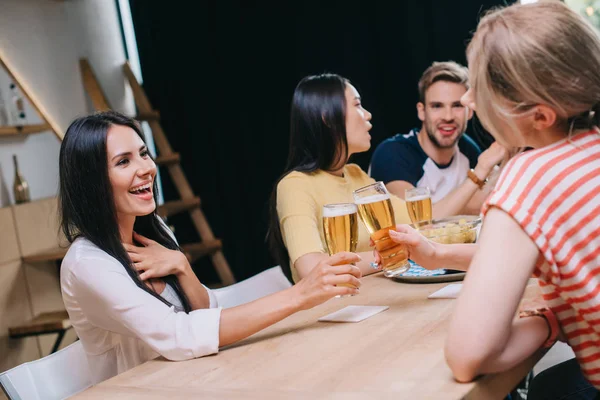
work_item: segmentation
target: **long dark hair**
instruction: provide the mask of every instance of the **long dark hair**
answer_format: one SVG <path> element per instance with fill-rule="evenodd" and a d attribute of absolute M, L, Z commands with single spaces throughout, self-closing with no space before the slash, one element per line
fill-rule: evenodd
<path fill-rule="evenodd" d="M 287 277 L 291 280 L 291 267 L 289 263 L 289 254 L 283 240 L 277 212 L 277 187 L 280 181 L 292 171 L 296 171 L 309 173 L 318 170 L 330 171 L 336 169 L 348 159 L 348 148 L 345 122 L 346 108 L 345 90 L 349 80 L 336 74 L 327 73 L 318 75 L 307 76 L 300 81 L 294 91 L 291 107 L 290 126 L 290 137 L 287 163 L 284 172 L 277 181 L 272 192 L 269 205 L 269 226 L 267 238 L 272 257 L 281 267 Z"/>
<path fill-rule="evenodd" d="M 112 125 L 118 125 L 128 127 L 134 130 L 145 143 L 144 137 L 139 126 L 135 120 L 113 111 L 106 111 L 79 118 L 73 121 L 67 130 L 61 145 L 59 159 L 60 188 L 59 193 L 59 209 L 62 230 L 71 244 L 77 237 L 83 237 L 120 262 L 137 286 L 168 305 L 172 305 L 162 297 L 147 287 L 140 279 L 121 241 L 112 188 L 109 179 L 106 144 L 107 134 Z M 134 231 L 161 244 L 167 248 L 181 250 L 159 220 L 155 210 L 151 214 L 135 218 Z M 162 279 L 173 287 L 180 299 L 186 312 L 192 311 L 189 302 L 175 276 L 171 275 Z M 155 179 L 153 191 L 155 202 L 157 201 L 157 184 Z"/>

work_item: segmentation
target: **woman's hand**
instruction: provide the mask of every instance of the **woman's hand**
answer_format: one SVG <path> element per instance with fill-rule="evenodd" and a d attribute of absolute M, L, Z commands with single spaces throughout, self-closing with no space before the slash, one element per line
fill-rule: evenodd
<path fill-rule="evenodd" d="M 436 269 L 435 265 L 436 253 L 436 244 L 425 237 L 408 225 L 402 224 L 404 225 L 397 225 L 395 230 L 389 230 L 389 236 L 393 242 L 404 245 L 408 252 L 408 257 L 415 262 L 425 268 L 432 269 Z M 374 249 L 376 263 L 380 264 L 382 257 L 386 257 L 384 253 L 380 253 L 377 249 Z"/>
<path fill-rule="evenodd" d="M 179 275 L 186 271 L 190 266 L 188 261 L 184 254 L 177 250 L 171 250 L 154 241 L 134 232 L 133 239 L 145 247 L 140 247 L 127 244 L 123 244 L 132 262 L 134 267 L 139 273 L 140 280 L 144 281 L 154 278 L 159 278 L 170 275 Z"/>
<path fill-rule="evenodd" d="M 361 260 L 359 256 L 353 253 L 347 252 L 340 252 L 321 261 L 310 272 L 306 277 L 301 280 L 293 287 L 296 291 L 298 298 L 299 309 L 303 310 L 311 308 L 324 302 L 337 295 L 354 295 L 359 293 L 361 273 L 360 269 L 350 263 L 355 263 Z M 341 284 L 349 284 L 355 287 L 339 286 Z"/>

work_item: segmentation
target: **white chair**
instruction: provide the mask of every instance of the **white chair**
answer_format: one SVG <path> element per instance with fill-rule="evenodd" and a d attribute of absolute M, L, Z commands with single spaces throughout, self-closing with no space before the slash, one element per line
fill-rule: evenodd
<path fill-rule="evenodd" d="M 283 290 L 292 286 L 288 279 L 287 280 L 279 265 L 266 270 L 245 280 L 226 287 L 213 290 L 217 298 L 220 307 L 229 308 L 242 304 L 247 303 L 270 294 Z"/>
<path fill-rule="evenodd" d="M 80 340 L 54 353 L 40 359 L 22 364 L 5 372 L 0 375 L 0 385 L 10 400 L 57 400 L 69 397 L 91 386 L 92 382 L 86 356 Z"/>
<path fill-rule="evenodd" d="M 547 369 L 575 357 L 575 355 L 573 351 L 569 345 L 565 343 L 559 341 L 554 344 L 552 348 L 543 356 L 533 368 L 533 372 L 534 376 Z"/>

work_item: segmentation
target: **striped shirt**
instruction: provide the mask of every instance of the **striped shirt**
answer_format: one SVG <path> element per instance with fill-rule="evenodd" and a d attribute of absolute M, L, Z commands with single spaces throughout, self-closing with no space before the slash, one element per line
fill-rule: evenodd
<path fill-rule="evenodd" d="M 511 160 L 506 166 L 494 190 L 482 209 L 484 215 L 491 206 L 499 208 L 515 219 L 540 250 L 540 254 L 534 273 L 539 281 L 544 300 L 556 315 L 586 377 L 596 388 L 600 387 L 600 132 L 594 130 L 565 139 L 545 147 L 525 152 Z"/>

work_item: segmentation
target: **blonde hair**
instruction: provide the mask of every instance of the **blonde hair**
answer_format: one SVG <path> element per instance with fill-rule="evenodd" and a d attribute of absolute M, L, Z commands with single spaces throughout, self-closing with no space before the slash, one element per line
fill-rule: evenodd
<path fill-rule="evenodd" d="M 469 77 L 467 68 L 453 61 L 446 61 L 442 62 L 435 62 L 424 71 L 418 83 L 419 101 L 425 103 L 425 95 L 428 88 L 436 82 L 441 81 L 456 83 L 463 85 L 467 91 L 469 88 Z"/>
<path fill-rule="evenodd" d="M 501 128 L 503 122 L 518 132 L 515 118 L 534 112 L 536 104 L 544 104 L 552 108 L 557 114 L 557 123 L 572 128 L 590 128 L 597 124 L 600 113 L 600 40 L 594 27 L 564 4 L 556 0 L 529 4 L 518 4 L 490 12 L 480 22 L 467 51 L 471 83 L 478 116 L 486 128 L 495 135 L 502 137 Z"/>

